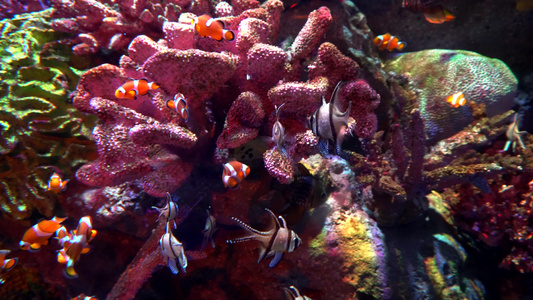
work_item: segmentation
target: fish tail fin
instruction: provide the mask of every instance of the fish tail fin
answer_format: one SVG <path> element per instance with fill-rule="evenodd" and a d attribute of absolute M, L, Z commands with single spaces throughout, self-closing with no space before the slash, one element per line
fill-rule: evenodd
<path fill-rule="evenodd" d="M 455 19 L 455 16 L 451 14 L 448 10 L 444 9 L 443 9 L 445 16 L 445 17 L 444 21 L 447 22 L 452 20 Z"/>
<path fill-rule="evenodd" d="M 8 271 L 13 268 L 16 264 L 18 260 L 18 258 L 14 258 L 10 259 L 7 259 L 4 263 L 2 267 L 4 270 Z"/>
<path fill-rule="evenodd" d="M 64 270 L 64 274 L 67 278 L 71 279 L 79 277 L 78 276 L 78 275 L 74 269 L 73 265 L 69 262 L 68 261 L 67 266 Z"/>

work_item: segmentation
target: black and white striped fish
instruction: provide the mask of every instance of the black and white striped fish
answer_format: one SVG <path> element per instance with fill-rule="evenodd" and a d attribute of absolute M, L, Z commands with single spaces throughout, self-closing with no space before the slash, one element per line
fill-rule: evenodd
<path fill-rule="evenodd" d="M 173 274 L 178 274 L 180 268 L 185 274 L 187 265 L 187 260 L 182 243 L 172 234 L 170 227 L 170 223 L 167 221 L 166 228 L 166 232 L 160 239 L 159 243 L 162 254 L 168 258 L 168 265 L 171 270 Z M 177 268 L 179 263 L 179 269 Z"/>
<path fill-rule="evenodd" d="M 232 217 L 232 219 L 239 224 L 242 228 L 248 232 L 248 235 L 234 240 L 227 240 L 227 242 L 232 244 L 249 240 L 256 240 L 261 242 L 260 254 L 259 256 L 258 263 L 267 257 L 274 256 L 274 259 L 270 262 L 269 267 L 273 268 L 279 263 L 285 253 L 290 253 L 300 246 L 302 242 L 298 235 L 293 231 L 288 229 L 284 218 L 280 216 L 276 217 L 272 211 L 268 209 L 266 209 L 269 213 L 274 221 L 274 223 L 270 230 L 266 231 L 260 231 L 252 228 L 248 225 L 236 218 Z"/>
<path fill-rule="evenodd" d="M 285 152 L 284 147 L 283 149 L 283 144 L 285 136 L 285 130 L 283 126 L 279 121 L 279 115 L 282 108 L 285 104 L 284 102 L 283 104 L 278 107 L 276 105 L 275 109 L 276 117 L 276 121 L 273 126 L 272 129 L 272 138 L 275 143 L 276 143 L 276 147 L 283 152 Z"/>
<path fill-rule="evenodd" d="M 160 212 L 159 219 L 161 216 L 165 216 L 168 222 L 172 221 L 174 225 L 175 230 L 176 228 L 176 223 L 175 218 L 177 217 L 179 210 L 177 203 L 173 201 L 171 195 L 167 191 L 167 203 L 165 207 L 161 208 L 156 207 L 152 206 L 152 208 L 157 210 Z"/>
<path fill-rule="evenodd" d="M 341 112 L 337 106 L 337 100 L 338 92 L 342 82 L 339 82 L 334 89 L 330 102 L 326 103 L 324 98 L 322 98 L 322 104 L 315 112 L 315 113 L 308 118 L 309 126 L 313 132 L 319 139 L 319 147 L 320 153 L 324 156 L 328 155 L 329 141 L 336 143 L 336 150 L 337 154 L 341 154 L 341 147 L 344 136 L 348 126 L 348 120 L 351 107 L 351 101 L 348 108 L 345 112 Z"/>
<path fill-rule="evenodd" d="M 287 300 L 310 300 L 312 299 L 304 295 L 301 295 L 299 291 L 296 287 L 292 286 L 289 287 L 291 288 L 284 288 L 285 294 Z"/>

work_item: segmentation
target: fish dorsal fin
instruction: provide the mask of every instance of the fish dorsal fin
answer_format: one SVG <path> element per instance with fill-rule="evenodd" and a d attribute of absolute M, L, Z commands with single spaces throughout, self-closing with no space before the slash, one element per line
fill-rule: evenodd
<path fill-rule="evenodd" d="M 282 228 L 282 227 L 278 219 L 273 212 L 269 209 L 265 208 L 265 210 L 269 212 L 272 217 L 272 218 L 275 222 L 275 229 L 277 229 Z M 274 229 L 273 227 L 271 230 Z"/>
<path fill-rule="evenodd" d="M 286 222 L 284 218 L 282 216 L 278 216 L 278 223 L 280 223 L 280 227 L 283 228 L 287 228 Z"/>
<path fill-rule="evenodd" d="M 280 107 L 275 106 L 276 116 L 276 121 L 279 121 L 279 115 L 282 108 L 285 104 L 286 103 L 284 103 L 279 106 Z"/>
<path fill-rule="evenodd" d="M 220 20 L 216 20 L 216 22 L 217 22 L 221 25 L 224 30 L 226 26 L 225 24 L 226 23 Z"/>
<path fill-rule="evenodd" d="M 342 81 L 339 81 L 335 88 L 333 92 L 329 103 L 331 104 L 335 104 L 335 101 L 337 97 L 339 89 L 342 83 Z"/>

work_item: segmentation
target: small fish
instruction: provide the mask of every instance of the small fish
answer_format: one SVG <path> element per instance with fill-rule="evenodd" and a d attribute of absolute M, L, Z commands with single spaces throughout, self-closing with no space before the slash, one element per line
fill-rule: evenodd
<path fill-rule="evenodd" d="M 447 97 L 447 102 L 451 104 L 452 107 L 457 108 L 457 107 L 465 105 L 467 101 L 463 93 L 462 92 L 458 92 L 454 94 Z"/>
<path fill-rule="evenodd" d="M 189 114 L 188 108 L 187 101 L 184 95 L 180 93 L 179 93 L 174 96 L 174 99 L 166 101 L 166 105 L 167 107 L 174 110 L 187 122 Z"/>
<path fill-rule="evenodd" d="M 73 298 L 70 299 L 72 300 L 99 300 L 95 297 L 93 296 L 88 296 L 82 293 L 82 294 L 79 295 Z"/>
<path fill-rule="evenodd" d="M 234 240 L 227 240 L 227 243 L 232 244 L 249 240 L 256 240 L 261 242 L 261 248 L 258 263 L 267 257 L 274 256 L 273 260 L 269 263 L 269 267 L 273 268 L 279 263 L 282 258 L 284 253 L 288 253 L 292 252 L 301 245 L 302 242 L 298 235 L 293 231 L 288 229 L 284 218 L 281 216 L 276 217 L 272 211 L 268 209 L 264 209 L 268 211 L 274 221 L 274 223 L 268 231 L 259 231 L 253 228 L 236 218 L 232 217 L 232 219 L 239 224 L 242 228 L 248 232 L 248 235 Z"/>
<path fill-rule="evenodd" d="M 145 79 L 140 79 L 138 80 L 131 80 L 125 83 L 115 91 L 115 96 L 118 98 L 124 98 L 133 100 L 137 100 L 137 95 L 146 95 L 149 90 L 154 90 L 160 87 L 153 82 L 149 82 Z"/>
<path fill-rule="evenodd" d="M 276 147 L 280 149 L 284 150 L 283 146 L 282 146 L 285 136 L 285 130 L 283 126 L 279 121 L 279 115 L 282 108 L 285 104 L 284 102 L 283 104 L 279 106 L 280 107 L 275 106 L 276 116 L 276 121 L 273 126 L 272 129 L 272 138 L 276 144 Z"/>
<path fill-rule="evenodd" d="M 218 41 L 222 41 L 224 39 L 230 41 L 234 40 L 235 35 L 231 30 L 226 30 L 224 22 L 219 20 L 215 20 L 205 13 L 204 15 L 195 17 L 191 22 L 195 29 L 199 34 L 203 38 L 209 36 L 214 39 Z"/>
<path fill-rule="evenodd" d="M 286 296 L 286 300 L 310 300 L 312 299 L 308 297 L 300 294 L 299 290 L 295 287 L 293 286 L 288 287 L 290 288 L 284 288 L 285 296 Z"/>
<path fill-rule="evenodd" d="M 65 180 L 63 181 L 60 176 L 56 173 L 54 172 L 52 176 L 50 178 L 48 183 L 47 190 L 56 193 L 58 193 L 64 190 L 65 190 L 67 184 L 69 180 Z"/>
<path fill-rule="evenodd" d="M 66 218 L 53 217 L 51 220 L 43 220 L 39 222 L 26 231 L 22 239 L 19 244 L 22 250 L 38 251 L 42 245 L 48 245 L 48 239 L 61 227 L 60 223 L 62 223 Z"/>
<path fill-rule="evenodd" d="M 216 226 L 216 221 L 215 217 L 211 214 L 209 210 L 206 210 L 207 214 L 207 217 L 204 229 L 202 230 L 204 237 L 203 242 L 201 248 L 201 250 L 203 250 L 207 244 L 209 240 L 213 248 L 215 248 L 215 244 L 214 239 L 213 237 L 218 228 Z"/>
<path fill-rule="evenodd" d="M 507 131 L 506 132 L 506 136 L 508 140 L 505 145 L 504 150 L 504 152 L 508 151 L 511 145 L 512 145 L 512 151 L 514 154 L 517 144 L 521 149 L 525 150 L 526 148 L 522 140 L 522 135 L 526 133 L 526 131 L 519 131 L 518 127 L 519 123 L 518 114 L 515 113 L 513 121 L 509 126 Z"/>
<path fill-rule="evenodd" d="M 313 132 L 313 134 L 319 138 L 319 148 L 322 155 L 326 156 L 329 148 L 328 141 L 335 141 L 337 154 L 341 154 L 341 147 L 344 136 L 348 127 L 348 120 L 351 107 L 351 102 L 345 112 L 341 112 L 337 106 L 336 102 L 341 82 L 339 82 L 336 86 L 334 90 L 329 103 L 326 103 L 324 97 L 322 99 L 322 104 L 315 112 L 315 113 L 308 118 L 308 125 Z"/>
<path fill-rule="evenodd" d="M 12 269 L 15 265 L 16 264 L 18 259 L 16 258 L 6 259 L 6 257 L 10 252 L 10 250 L 0 250 L 0 270 L 3 271 L 8 271 Z M 2 285 L 5 281 L 3 278 L 0 278 L 0 285 Z"/>
<path fill-rule="evenodd" d="M 68 248 L 70 245 L 72 237 L 72 234 L 68 232 L 66 228 L 63 226 L 62 226 L 55 232 L 56 236 L 55 238 L 59 241 L 59 242 L 62 248 Z"/>
<path fill-rule="evenodd" d="M 166 228 L 166 232 L 161 238 L 159 242 L 160 247 L 162 254 L 168 258 L 168 265 L 171 270 L 172 274 L 178 274 L 179 270 L 176 263 L 178 263 L 181 270 L 185 273 L 187 265 L 187 259 L 185 255 L 183 246 L 172 233 L 170 228 L 170 224 L 167 222 Z"/>
<path fill-rule="evenodd" d="M 406 45 L 406 43 L 400 41 L 398 37 L 394 36 L 393 37 L 390 33 L 386 33 L 386 34 L 375 37 L 373 43 L 377 46 L 379 50 L 386 50 L 391 51 L 395 49 L 400 50 L 404 49 Z"/>
<path fill-rule="evenodd" d="M 74 268 L 74 264 L 78 261 L 81 255 L 89 252 L 90 248 L 88 244 L 96 235 L 97 231 L 92 229 L 92 220 L 88 215 L 80 219 L 76 230 L 72 231 L 70 241 L 63 243 L 64 248 L 58 251 L 58 262 L 66 265 L 64 273 L 67 278 L 77 278 L 78 276 Z M 65 238 L 62 228 L 59 234 L 58 232 L 58 237 Z"/>
<path fill-rule="evenodd" d="M 158 220 L 162 215 L 166 218 L 168 222 L 173 221 L 175 230 L 177 225 L 175 219 L 177 216 L 179 212 L 179 207 L 177 203 L 173 201 L 171 195 L 167 191 L 167 202 L 165 206 L 166 207 L 160 208 L 152 206 L 152 208 L 158 210 L 160 213 L 158 217 Z"/>
<path fill-rule="evenodd" d="M 402 7 L 415 12 L 422 12 L 428 22 L 435 24 L 439 24 L 453 20 L 455 18 L 450 12 L 445 9 L 434 0 L 402 0 Z"/>
<path fill-rule="evenodd" d="M 250 168 L 245 164 L 241 163 L 237 161 L 231 161 L 225 164 L 224 163 L 224 168 L 222 178 L 225 188 L 235 188 L 248 176 L 250 172 Z"/>

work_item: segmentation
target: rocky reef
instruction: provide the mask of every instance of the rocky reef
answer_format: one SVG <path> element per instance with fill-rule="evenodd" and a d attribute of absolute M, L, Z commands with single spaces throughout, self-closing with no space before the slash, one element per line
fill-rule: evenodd
<path fill-rule="evenodd" d="M 521 130 L 520 118 L 513 118 L 517 79 L 503 62 L 470 51 L 431 49 L 390 57 L 382 63 L 364 15 L 350 0 L 337 3 L 264 1 L 67 1 L 51 0 L 52 10 L 2 21 L 4 46 L 0 143 L 2 166 L 3 214 L 11 217 L 0 224 L 22 220 L 0 244 L 19 257 L 19 267 L 32 272 L 45 267 L 41 280 L 33 280 L 38 292 L 20 283 L 21 272 L 8 272 L 4 278 L 18 288 L 0 296 L 45 295 L 40 286 L 50 286 L 50 293 L 61 297 L 83 294 L 110 299 L 242 299 L 279 299 L 291 285 L 311 299 L 484 299 L 488 295 L 502 293 L 494 279 L 468 269 L 486 263 L 484 270 L 501 270 L 514 275 L 533 272 L 533 252 L 530 223 L 533 174 L 531 166 L 533 138 Z M 91 251 L 76 264 L 78 279 L 62 278 L 62 265 L 55 263 L 55 241 L 37 253 L 13 251 L 29 220 L 56 214 L 74 219 L 90 214 L 99 233 L 91 242 Z M 286 226 L 301 238 L 301 246 L 287 251 L 275 267 L 256 255 L 258 242 L 237 243 L 244 231 L 266 236 L 272 213 L 279 229 Z M 235 35 L 233 40 L 201 38 L 194 18 L 207 12 Z M 177 272 L 167 267 L 175 249 L 166 253 L 163 238 L 171 234 L 178 242 L 189 263 Z M 236 188 L 224 188 L 223 168 L 237 160 L 251 170 L 240 178 Z M 111 53 L 122 55 L 82 72 L 78 54 Z M 332 138 L 341 141 L 339 154 L 324 146 L 324 128 L 313 128 L 311 115 L 331 118 L 318 124 L 332 130 Z M 119 97 L 118 89 L 130 81 L 144 79 L 155 84 L 146 91 L 137 91 L 134 97 Z M 54 194 L 45 189 L 51 174 L 56 171 L 70 181 L 65 192 Z M 178 204 L 177 217 L 167 219 L 149 207 L 160 207 Z M 462 91 L 467 104 L 452 108 L 446 97 Z M 332 118 L 335 110 L 348 113 L 341 130 Z M 187 114 L 177 108 L 175 94 L 185 99 Z M 484 247 L 498 250 L 492 257 Z M 504 146 L 508 139 L 514 141 L 513 148 Z M 314 113 L 327 106 L 327 113 Z"/>

